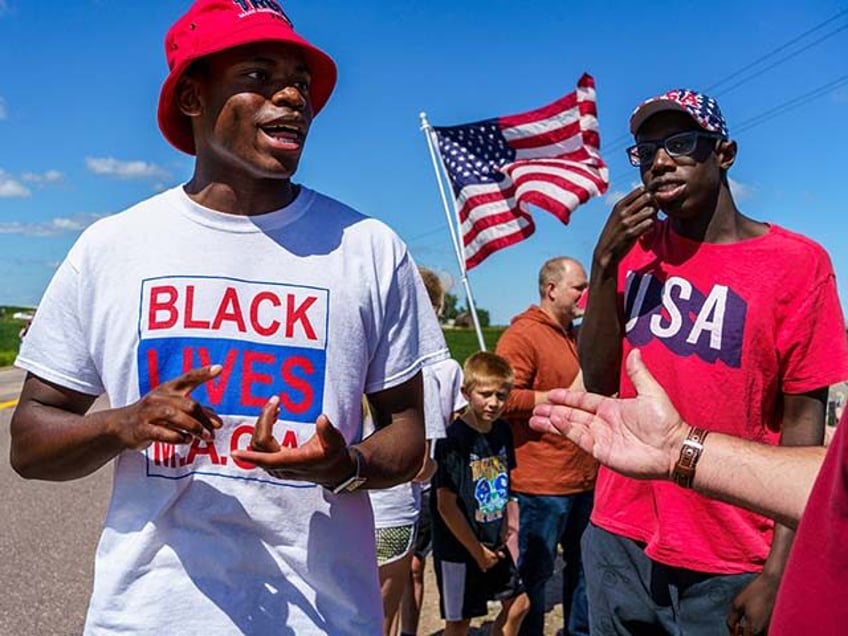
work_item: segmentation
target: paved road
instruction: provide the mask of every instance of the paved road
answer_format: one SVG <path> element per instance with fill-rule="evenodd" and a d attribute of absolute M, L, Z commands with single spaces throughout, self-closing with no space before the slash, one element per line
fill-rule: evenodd
<path fill-rule="evenodd" d="M 0 368 L 0 409 L 7 408 L 13 405 L 17 398 L 23 381 L 24 372 L 14 368 Z"/>
<path fill-rule="evenodd" d="M 92 582 L 94 554 L 111 487 L 111 473 L 108 468 L 81 480 L 61 484 L 26 481 L 17 476 L 9 465 L 9 426 L 12 410 L 7 403 L 16 399 L 23 380 L 23 373 L 13 369 L 1 369 L 0 374 L 0 521 L 0 620 L 0 634 L 4 636 L 33 635 L 72 635 L 81 633 Z"/>
<path fill-rule="evenodd" d="M 107 467 L 84 479 L 65 483 L 27 481 L 20 478 L 9 466 L 9 423 L 23 380 L 23 371 L 0 368 L 0 516 L 0 636 L 70 636 L 81 633 L 92 584 L 94 555 L 111 488 L 111 468 Z M 437 590 L 431 566 L 432 560 L 428 560 L 427 584 L 420 628 L 420 634 L 438 634 L 443 624 L 439 618 Z M 557 634 L 555 625 L 562 624 L 561 606 L 552 604 L 546 634 Z M 488 619 L 475 621 L 475 626 L 488 622 L 495 616 L 497 606 L 493 605 Z M 558 579 L 551 589 L 556 590 L 560 584 Z"/>

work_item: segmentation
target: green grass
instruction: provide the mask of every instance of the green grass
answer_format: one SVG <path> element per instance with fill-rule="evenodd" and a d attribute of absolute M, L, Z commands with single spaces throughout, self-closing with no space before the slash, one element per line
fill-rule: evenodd
<path fill-rule="evenodd" d="M 32 310 L 30 308 L 18 307 L 10 306 L 12 307 L 0 307 L 0 367 L 11 365 L 16 357 L 20 343 L 18 335 L 25 322 L 12 317 L 17 312 L 27 312 Z"/>
<path fill-rule="evenodd" d="M 444 329 L 445 337 L 452 357 L 462 364 L 467 357 L 479 350 L 479 345 L 476 334 L 473 328 L 459 328 L 455 329 Z M 506 327 L 488 327 L 482 329 L 483 335 L 487 350 L 494 351 L 497 342 Z"/>

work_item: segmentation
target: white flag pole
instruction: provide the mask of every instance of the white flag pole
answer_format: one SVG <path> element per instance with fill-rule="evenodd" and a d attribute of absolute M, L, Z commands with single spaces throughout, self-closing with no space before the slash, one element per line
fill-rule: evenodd
<path fill-rule="evenodd" d="M 421 129 L 425 134 L 441 198 L 455 253 L 461 274 L 461 278 L 466 294 L 469 311 L 471 314 L 479 346 L 481 351 L 486 351 L 485 343 L 476 308 L 468 278 L 465 260 L 463 255 L 458 233 L 461 226 L 455 198 L 451 197 L 454 216 L 452 219 L 447 197 L 440 170 L 445 170 L 441 156 L 437 151 L 437 141 L 434 130 L 427 120 L 426 113 L 420 112 Z"/>

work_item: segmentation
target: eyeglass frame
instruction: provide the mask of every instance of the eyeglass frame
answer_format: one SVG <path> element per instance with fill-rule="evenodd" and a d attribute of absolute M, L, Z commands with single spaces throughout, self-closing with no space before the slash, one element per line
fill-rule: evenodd
<path fill-rule="evenodd" d="M 674 133 L 658 140 L 647 141 L 639 142 L 625 149 L 630 164 L 634 167 L 640 167 L 648 165 L 653 162 L 659 149 L 663 148 L 669 156 L 673 158 L 685 156 L 692 156 L 698 148 L 698 143 L 701 138 L 716 139 L 726 140 L 726 136 L 720 133 L 698 130 L 689 130 Z M 679 153 L 672 152 L 667 146 L 667 142 L 675 137 L 690 136 L 695 136 L 695 141 L 690 151 Z M 639 146 L 643 146 L 648 145 L 653 146 L 653 151 L 649 161 L 635 163 L 633 154 Z"/>

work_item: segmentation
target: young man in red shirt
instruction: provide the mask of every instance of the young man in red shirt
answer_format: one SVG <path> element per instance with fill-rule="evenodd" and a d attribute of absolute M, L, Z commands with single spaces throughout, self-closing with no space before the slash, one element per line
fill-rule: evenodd
<path fill-rule="evenodd" d="M 823 248 L 806 238 L 741 214 L 732 198 L 727 175 L 738 153 L 717 103 L 706 95 L 679 88 L 644 102 L 634 112 L 629 123 L 637 143 L 627 151 L 632 164 L 640 169 L 643 184 L 616 204 L 595 248 L 587 309 L 580 336 L 584 380 L 588 390 L 630 398 L 636 392 L 622 365 L 628 353 L 636 347 L 686 420 L 710 430 L 773 444 L 821 445 L 828 385 L 848 377 L 848 357 L 842 347 L 834 352 L 833 341 L 844 341 L 842 317 L 831 264 Z M 602 469 L 597 483 L 595 508 L 583 544 L 592 629 L 627 634 L 650 629 L 660 633 L 714 634 L 743 622 L 754 633 L 766 630 L 793 533 L 763 517 L 665 483 L 638 482 Z M 815 330 L 808 325 L 811 313 L 819 317 Z"/>

